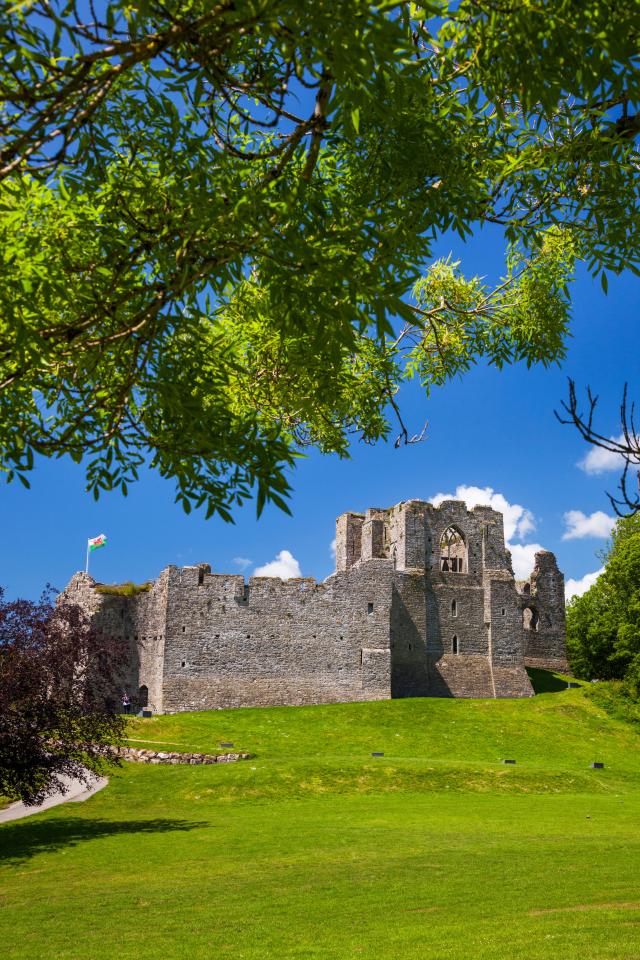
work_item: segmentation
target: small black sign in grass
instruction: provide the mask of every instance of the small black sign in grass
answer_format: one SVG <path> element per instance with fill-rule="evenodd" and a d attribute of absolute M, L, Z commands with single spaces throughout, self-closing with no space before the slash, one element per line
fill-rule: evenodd
<path fill-rule="evenodd" d="M 604 769 L 604 762 L 592 762 L 590 766 L 594 769 Z"/>
<path fill-rule="evenodd" d="M 224 748 L 230 748 L 234 747 L 234 743 L 230 742 L 222 742 L 221 741 L 220 746 Z"/>
<path fill-rule="evenodd" d="M 384 756 L 384 753 L 382 752 L 372 752 L 372 756 L 375 757 L 380 757 Z"/>
<path fill-rule="evenodd" d="M 516 764 L 516 760 L 514 759 L 503 759 L 501 762 L 504 764 L 509 764 L 513 765 Z"/>

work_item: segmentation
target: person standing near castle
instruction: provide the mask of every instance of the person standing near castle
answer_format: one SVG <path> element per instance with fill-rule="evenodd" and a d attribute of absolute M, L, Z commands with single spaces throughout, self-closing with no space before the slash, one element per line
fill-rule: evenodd
<path fill-rule="evenodd" d="M 129 715 L 131 706 L 130 699 L 127 693 L 123 692 L 122 701 L 123 712 Z"/>

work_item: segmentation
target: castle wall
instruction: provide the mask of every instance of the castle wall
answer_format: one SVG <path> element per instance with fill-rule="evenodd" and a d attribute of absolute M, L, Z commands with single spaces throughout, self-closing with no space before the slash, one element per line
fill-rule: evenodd
<path fill-rule="evenodd" d="M 320 585 L 311 580 L 281 580 L 273 578 L 251 578 L 246 586 L 242 576 L 210 575 L 195 568 L 169 569 L 169 596 L 164 654 L 163 706 L 164 711 L 192 710 L 255 705 L 320 703 L 387 698 L 391 696 L 389 633 L 391 586 L 389 561 L 375 560 L 357 568 L 338 573 Z"/>
<path fill-rule="evenodd" d="M 212 574 L 208 565 L 166 568 L 148 591 L 128 597 L 99 594 L 91 577 L 77 573 L 64 593 L 84 606 L 101 630 L 126 638 L 132 656 L 122 683 L 136 706 L 142 706 L 142 687 L 154 712 L 164 712 L 278 704 L 304 704 L 414 696 L 513 697 L 533 695 L 524 664 L 566 670 L 564 582 L 552 553 L 538 552 L 531 580 L 517 586 L 505 544 L 502 515 L 487 506 L 468 510 L 461 501 L 443 501 L 438 507 L 414 499 L 385 510 L 371 508 L 365 514 L 345 513 L 336 522 L 336 572 L 321 584 L 307 579 L 244 578 L 240 575 Z M 451 527 L 457 536 L 442 537 Z"/>

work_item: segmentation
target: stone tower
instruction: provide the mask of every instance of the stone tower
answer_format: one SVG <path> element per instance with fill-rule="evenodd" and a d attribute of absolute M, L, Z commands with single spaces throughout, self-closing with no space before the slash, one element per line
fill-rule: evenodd
<path fill-rule="evenodd" d="M 437 507 L 423 501 L 407 501 L 387 510 L 371 509 L 364 514 L 347 513 L 338 518 L 336 544 L 337 571 L 360 567 L 374 558 L 388 559 L 392 565 L 393 595 L 390 629 L 392 695 L 504 697 L 532 695 L 532 689 L 524 665 L 567 669 L 565 647 L 564 582 L 552 553 L 538 552 L 531 580 L 517 585 L 505 544 L 502 514 L 484 505 L 468 510 L 463 502 L 450 500 Z"/>

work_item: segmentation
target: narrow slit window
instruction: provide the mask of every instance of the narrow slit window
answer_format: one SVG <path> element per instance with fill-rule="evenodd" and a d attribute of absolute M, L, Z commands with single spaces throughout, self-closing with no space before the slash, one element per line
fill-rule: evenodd
<path fill-rule="evenodd" d="M 452 646 L 452 651 L 454 655 L 458 655 L 459 651 L 459 644 L 457 635 L 453 635 Z"/>
<path fill-rule="evenodd" d="M 456 617 L 457 617 L 458 612 L 457 605 L 457 601 L 458 600 L 454 599 L 451 602 L 451 616 L 455 618 Z"/>
<path fill-rule="evenodd" d="M 369 615 L 373 613 L 374 607 L 374 605 L 371 601 L 367 606 L 367 612 Z"/>

